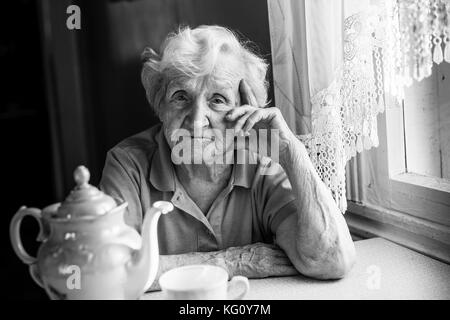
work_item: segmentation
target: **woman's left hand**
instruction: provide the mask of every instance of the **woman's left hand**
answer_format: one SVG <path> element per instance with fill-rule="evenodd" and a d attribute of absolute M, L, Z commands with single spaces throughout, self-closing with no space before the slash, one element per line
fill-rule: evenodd
<path fill-rule="evenodd" d="M 272 130 L 278 130 L 278 135 L 280 150 L 286 149 L 292 139 L 296 139 L 295 136 L 289 128 L 279 109 L 275 107 L 258 107 L 255 97 L 247 83 L 242 79 L 239 86 L 239 89 L 241 101 L 241 106 L 234 108 L 227 113 L 226 120 L 234 122 L 234 128 L 236 135 L 245 136 L 250 135 L 250 130 L 254 129 L 257 131 L 261 129 Z M 270 131 L 268 132 L 267 137 L 271 137 Z"/>

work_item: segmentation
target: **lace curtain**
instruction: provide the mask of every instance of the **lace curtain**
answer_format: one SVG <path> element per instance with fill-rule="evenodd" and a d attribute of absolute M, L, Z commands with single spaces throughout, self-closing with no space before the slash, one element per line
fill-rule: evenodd
<path fill-rule="evenodd" d="M 450 62 L 450 0 L 303 0 L 268 0 L 276 104 L 280 108 L 292 130 L 300 135 L 319 174 L 332 193 L 342 212 L 346 212 L 345 163 L 358 152 L 378 146 L 377 115 L 385 109 L 384 93 L 391 93 L 399 99 L 403 99 L 403 88 L 411 84 L 413 79 L 420 80 L 430 75 L 432 63 Z"/>

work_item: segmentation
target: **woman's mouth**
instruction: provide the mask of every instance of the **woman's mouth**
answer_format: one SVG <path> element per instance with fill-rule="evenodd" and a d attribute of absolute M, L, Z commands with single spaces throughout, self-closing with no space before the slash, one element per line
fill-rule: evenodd
<path fill-rule="evenodd" d="M 214 141 L 215 139 L 215 137 L 209 137 L 201 136 L 203 137 L 196 136 L 198 137 L 192 136 L 188 138 L 191 138 L 189 139 L 200 141 Z"/>

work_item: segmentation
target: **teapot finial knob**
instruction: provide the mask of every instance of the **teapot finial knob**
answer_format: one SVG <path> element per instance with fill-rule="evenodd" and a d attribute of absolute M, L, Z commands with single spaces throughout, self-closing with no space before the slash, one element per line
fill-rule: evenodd
<path fill-rule="evenodd" d="M 90 178 L 90 173 L 88 169 L 84 166 L 80 165 L 82 166 L 78 166 L 74 172 L 74 179 L 77 185 L 77 187 L 81 188 L 87 186 Z"/>

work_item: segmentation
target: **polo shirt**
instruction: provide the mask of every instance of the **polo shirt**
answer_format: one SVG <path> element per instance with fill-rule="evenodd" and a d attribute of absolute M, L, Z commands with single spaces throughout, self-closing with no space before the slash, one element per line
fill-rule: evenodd
<path fill-rule="evenodd" d="M 275 166 L 270 175 L 264 175 L 264 168 L 269 160 L 255 155 L 256 163 L 233 164 L 231 176 L 226 186 L 214 201 L 208 212 L 202 212 L 185 190 L 177 178 L 171 158 L 171 152 L 162 130 L 160 124 L 126 139 L 108 151 L 99 188 L 109 195 L 127 201 L 128 205 L 124 218 L 126 223 L 140 231 L 144 214 L 154 202 L 162 200 L 173 202 L 174 211 L 160 217 L 158 224 L 158 235 L 160 254 L 178 254 L 190 252 L 215 251 L 230 247 L 242 246 L 258 242 L 272 243 L 278 226 L 287 216 L 296 212 L 295 199 L 290 182 L 281 166 L 277 163 L 268 163 Z"/>

